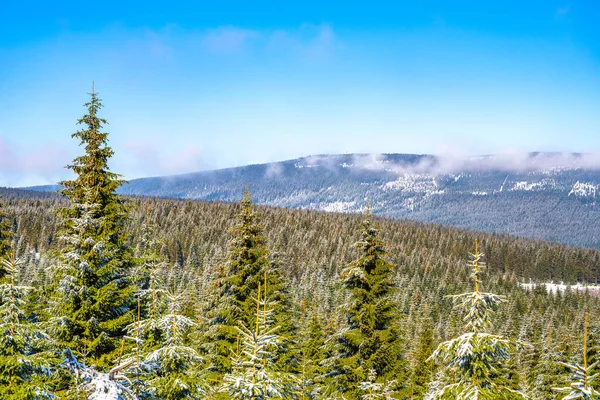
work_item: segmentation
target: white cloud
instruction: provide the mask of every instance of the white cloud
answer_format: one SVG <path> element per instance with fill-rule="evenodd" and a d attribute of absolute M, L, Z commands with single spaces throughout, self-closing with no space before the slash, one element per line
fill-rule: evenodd
<path fill-rule="evenodd" d="M 179 142 L 180 148 L 175 148 L 165 145 L 164 140 L 140 139 L 126 141 L 123 145 L 125 152 L 125 156 L 115 155 L 115 164 L 118 170 L 127 171 L 127 179 L 142 177 L 179 174 L 184 173 L 194 172 L 205 169 L 210 165 L 209 160 L 208 152 L 204 149 L 196 144 Z"/>
<path fill-rule="evenodd" d="M 209 51 L 217 53 L 231 53 L 241 49 L 251 40 L 259 38 L 261 35 L 257 31 L 231 26 L 223 26 L 214 29 L 208 30 L 202 39 L 203 46 Z"/>
<path fill-rule="evenodd" d="M 364 169 L 394 171 L 401 174 L 427 174 L 431 175 L 452 174 L 467 172 L 476 172 L 497 171 L 519 173 L 540 170 L 547 170 L 559 168 L 599 170 L 600 166 L 600 153 L 533 153 L 512 149 L 505 149 L 493 155 L 469 157 L 461 153 L 452 151 L 440 152 L 434 157 L 425 157 L 415 164 L 395 163 L 387 156 L 380 154 L 360 154 L 352 157 L 352 167 Z M 313 159 L 313 163 L 317 164 L 322 163 L 322 159 Z"/>
<path fill-rule="evenodd" d="M 452 153 L 438 154 L 438 163 L 431 168 L 438 173 L 457 173 L 465 171 L 501 171 L 517 173 L 538 170 L 546 170 L 554 168 L 569 168 L 600 169 L 600 153 L 583 153 L 579 154 L 569 153 L 529 153 L 524 151 L 512 149 L 506 149 L 489 156 L 467 157 L 462 157 Z"/>
<path fill-rule="evenodd" d="M 66 150 L 55 144 L 46 144 L 34 146 L 29 146 L 25 148 L 20 148 L 9 142 L 0 136 L 0 185 L 13 186 L 24 186 L 45 183 L 54 183 L 59 180 L 65 175 L 65 171 L 64 167 L 69 159 Z"/>
<path fill-rule="evenodd" d="M 294 30 L 278 30 L 274 31 L 268 36 L 267 49 L 272 52 L 280 54 L 289 54 L 311 61 L 321 61 L 326 60 L 335 55 L 336 50 L 340 47 L 337 38 L 333 29 L 330 25 L 325 23 L 317 25 L 307 23 Z"/>
<path fill-rule="evenodd" d="M 284 171 L 282 165 L 279 163 L 270 163 L 269 165 L 268 163 L 265 173 L 265 178 L 269 179 L 274 178 L 281 176 Z"/>

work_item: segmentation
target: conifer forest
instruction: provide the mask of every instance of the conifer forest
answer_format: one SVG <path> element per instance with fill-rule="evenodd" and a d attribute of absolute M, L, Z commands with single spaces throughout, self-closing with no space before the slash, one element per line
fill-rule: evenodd
<path fill-rule="evenodd" d="M 569 285 L 600 283 L 600 251 L 403 220 L 383 219 L 370 214 L 339 214 L 253 205 L 251 188 L 240 187 L 238 203 L 211 202 L 122 196 L 116 190 L 127 182 L 108 168 L 113 155 L 98 93 L 92 92 L 73 137 L 81 154 L 68 165 L 74 179 L 60 182 L 62 189 L 57 194 L 0 188 L 0 400 L 66 399 L 113 400 L 164 399 L 485 399 L 600 399 L 600 382 L 595 379 L 600 367 L 600 300 L 592 289 L 572 290 Z M 542 282 L 566 282 L 566 290 L 548 291 Z"/>

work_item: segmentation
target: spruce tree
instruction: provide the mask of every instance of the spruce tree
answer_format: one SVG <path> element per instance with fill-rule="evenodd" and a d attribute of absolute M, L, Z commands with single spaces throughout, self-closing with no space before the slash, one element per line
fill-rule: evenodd
<path fill-rule="evenodd" d="M 106 121 L 97 115 L 103 104 L 92 88 L 90 101 L 85 104 L 87 112 L 77 123 L 84 127 L 72 135 L 85 148 L 85 154 L 75 158 L 72 164 L 67 167 L 75 173 L 75 179 L 61 182 L 63 188 L 60 192 L 69 200 L 70 205 L 59 210 L 62 226 L 60 237 L 64 243 L 61 252 L 61 262 L 57 268 L 58 284 L 56 289 L 55 318 L 56 333 L 64 348 L 72 348 L 76 355 L 97 364 L 108 365 L 115 358 L 125 326 L 132 321 L 135 308 L 135 288 L 130 282 L 128 275 L 132 262 L 130 251 L 125 244 L 125 224 L 128 218 L 128 208 L 116 191 L 124 182 L 119 175 L 109 171 L 108 162 L 114 152 L 108 145 L 108 133 L 102 131 Z"/>
<path fill-rule="evenodd" d="M 17 276 L 22 260 L 17 259 L 15 250 L 10 250 L 5 258 L 0 259 L 0 264 L 8 274 L 6 281 L 0 285 L 0 398 L 8 400 L 37 400 L 54 398 L 49 389 L 50 368 L 54 361 L 52 352 L 50 351 L 52 343 L 48 335 L 35 324 L 29 321 L 24 311 L 25 299 L 28 293 L 35 289 L 31 287 L 20 285 L 17 281 Z"/>
<path fill-rule="evenodd" d="M 433 322 L 430 316 L 426 314 L 430 311 L 425 306 L 423 317 L 419 319 L 419 326 L 417 331 L 416 342 L 413 349 L 412 348 L 414 364 L 412 371 L 410 382 L 410 388 L 411 398 L 421 398 L 428 392 L 428 385 L 435 371 L 432 364 L 428 359 L 434 350 Z"/>
<path fill-rule="evenodd" d="M 0 198 L 0 258 L 3 258 L 7 256 L 10 248 L 11 238 L 10 222 L 8 217 L 3 209 L 3 205 L 1 195 Z M 0 265 L 0 280 L 8 273 Z"/>
<path fill-rule="evenodd" d="M 560 362 L 558 363 L 572 371 L 572 382 L 569 387 L 553 388 L 554 391 L 568 394 L 562 399 L 600 399 L 600 391 L 597 391 L 594 387 L 595 381 L 598 377 L 598 374 L 593 372 L 596 367 L 600 362 L 600 360 L 596 361 L 590 365 L 588 362 L 588 343 L 589 321 L 589 315 L 587 312 L 585 316 L 583 352 L 583 365 L 563 363 L 565 362 Z"/>
<path fill-rule="evenodd" d="M 295 329 L 290 312 L 291 305 L 285 282 L 279 273 L 279 269 L 270 260 L 262 225 L 257 214 L 254 210 L 249 191 L 245 191 L 237 218 L 237 224 L 233 227 L 226 276 L 218 279 L 218 288 L 220 306 L 210 313 L 211 325 L 206 334 L 202 348 L 209 354 L 211 367 L 219 376 L 231 371 L 232 367 L 230 357 L 235 348 L 238 336 L 238 325 L 242 324 L 247 327 L 255 324 L 255 301 L 260 283 L 266 278 L 268 291 L 263 294 L 273 302 L 272 320 L 279 328 L 280 341 L 275 362 L 278 367 L 284 370 L 289 370 L 294 367 L 294 360 L 289 360 L 292 353 L 292 340 Z"/>
<path fill-rule="evenodd" d="M 552 387 L 564 384 L 563 369 L 556 361 L 560 358 L 560 354 L 550 340 L 543 343 L 537 342 L 536 350 L 540 350 L 540 356 L 532 371 L 533 378 L 532 382 L 534 398 L 541 400 L 556 397 L 556 393 L 552 391 Z"/>
<path fill-rule="evenodd" d="M 166 274 L 167 268 L 167 264 L 165 260 L 159 253 L 159 246 L 163 243 L 156 238 L 155 230 L 155 226 L 151 224 L 145 223 L 142 226 L 142 235 L 135 265 L 132 275 L 136 282 L 138 289 L 139 319 L 144 319 L 143 348 L 145 351 L 156 350 L 164 340 L 164 332 L 159 326 L 159 321 L 164 310 L 166 310 L 167 304 L 165 303 L 168 285 L 163 282 L 162 276 Z M 131 325 L 128 328 L 131 335 Z"/>
<path fill-rule="evenodd" d="M 60 397 L 76 400 L 141 400 L 130 388 L 131 382 L 122 371 L 132 364 L 131 360 L 112 368 L 109 372 L 99 371 L 92 367 L 87 366 L 83 363 L 79 361 L 68 347 L 64 352 L 64 360 L 61 366 L 70 372 L 75 378 L 74 384 L 70 385 L 66 393 L 66 397 Z"/>
<path fill-rule="evenodd" d="M 181 314 L 181 305 L 186 293 L 178 285 L 174 275 L 169 288 L 165 288 L 163 293 L 167 301 L 167 313 L 155 319 L 151 317 L 130 325 L 130 336 L 135 336 L 135 341 L 139 343 L 150 332 L 160 330 L 164 339 L 154 350 L 147 353 L 143 358 L 143 363 L 140 359 L 139 347 L 128 357 L 131 361 L 135 360 L 133 373 L 138 379 L 140 372 L 147 375 L 145 391 L 151 398 L 168 400 L 189 399 L 197 398 L 198 394 L 202 391 L 202 381 L 199 377 L 198 372 L 202 359 L 199 354 L 185 343 L 185 337 L 187 333 L 195 324 L 192 320 Z M 153 334 L 152 339 L 156 338 Z"/>
<path fill-rule="evenodd" d="M 334 386 L 340 391 L 356 396 L 360 394 L 359 383 L 366 382 L 379 384 L 394 380 L 402 381 L 405 371 L 400 330 L 397 324 L 399 316 L 392 296 L 395 290 L 393 265 L 386 260 L 386 252 L 383 241 L 378 237 L 378 229 L 373 223 L 369 210 L 361 224 L 361 239 L 353 246 L 359 251 L 359 258 L 347 266 L 342 272 L 343 285 L 349 296 L 348 301 L 344 308 L 346 317 L 347 327 L 339 336 L 338 355 L 334 363 Z"/>
<path fill-rule="evenodd" d="M 230 398 L 250 400 L 263 400 L 273 398 L 295 398 L 296 390 L 296 380 L 294 374 L 283 372 L 279 372 L 274 362 L 276 355 L 276 350 L 280 343 L 279 326 L 274 325 L 274 315 L 273 304 L 261 292 L 261 286 L 259 282 L 255 303 L 254 320 L 252 325 L 248 326 L 240 322 L 240 326 L 236 327 L 239 336 L 234 353 L 232 372 L 224 376 L 222 390 L 228 394 Z M 262 287 L 264 292 L 268 292 L 268 285 Z"/>
<path fill-rule="evenodd" d="M 314 304 L 313 310 L 309 318 L 304 321 L 304 328 L 300 335 L 300 393 L 299 395 L 300 399 L 309 399 L 316 398 L 317 394 L 321 392 L 322 388 L 320 386 L 323 382 L 326 372 L 326 368 L 323 364 L 327 356 L 325 345 L 325 341 L 326 337 L 323 328 L 324 321 L 320 315 L 316 304 Z"/>
<path fill-rule="evenodd" d="M 506 299 L 502 296 L 480 291 L 482 269 L 484 269 L 483 254 L 479 252 L 478 242 L 476 242 L 475 253 L 471 254 L 471 260 L 469 264 L 474 285 L 474 291 L 450 296 L 456 307 L 464 311 L 465 333 L 458 337 L 447 341 L 440 344 L 429 359 L 444 363 L 447 368 L 447 376 L 452 376 L 453 380 L 438 390 L 431 398 L 437 399 L 475 400 L 510 399 L 526 398 L 521 392 L 508 387 L 499 381 L 498 373 L 503 364 L 520 345 L 518 342 L 505 337 L 486 332 L 491 328 L 491 316 Z"/>
<path fill-rule="evenodd" d="M 374 369 L 370 369 L 367 378 L 368 380 L 359 384 L 362 394 L 360 397 L 361 400 L 373 400 L 382 399 L 389 400 L 393 399 L 396 392 L 394 388 L 397 382 L 394 380 L 383 382 L 377 382 L 377 375 Z"/>

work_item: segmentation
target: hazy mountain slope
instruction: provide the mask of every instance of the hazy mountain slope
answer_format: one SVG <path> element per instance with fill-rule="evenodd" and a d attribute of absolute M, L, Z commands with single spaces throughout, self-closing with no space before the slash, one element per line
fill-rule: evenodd
<path fill-rule="evenodd" d="M 535 153 L 515 158 L 495 156 L 464 159 L 444 159 L 426 155 L 389 154 L 385 155 L 333 155 L 315 156 L 281 162 L 166 177 L 136 179 L 121 189 L 123 194 L 160 196 L 193 199 L 233 201 L 238 200 L 244 187 L 250 187 L 255 202 L 281 207 L 315 209 L 327 211 L 360 212 L 368 202 L 375 213 L 388 217 L 412 219 L 492 232 L 503 232 L 529 237 L 589 247 L 600 248 L 600 168 L 600 160 L 579 154 L 553 154 Z"/>

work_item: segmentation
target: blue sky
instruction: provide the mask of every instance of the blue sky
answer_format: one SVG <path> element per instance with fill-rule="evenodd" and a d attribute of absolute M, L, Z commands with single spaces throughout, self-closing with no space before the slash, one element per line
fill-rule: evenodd
<path fill-rule="evenodd" d="M 80 150 L 71 138 L 93 80 L 105 105 L 103 115 L 109 122 L 110 142 L 116 152 L 111 168 L 129 178 L 179 173 L 293 158 L 313 154 L 359 152 L 449 153 L 469 155 L 509 151 L 600 151 L 600 3 L 596 1 L 482 1 L 364 2 L 169 1 L 38 2 L 3 0 L 0 6 L 0 185 L 27 185 L 54 182 L 69 175 L 64 167 Z"/>

